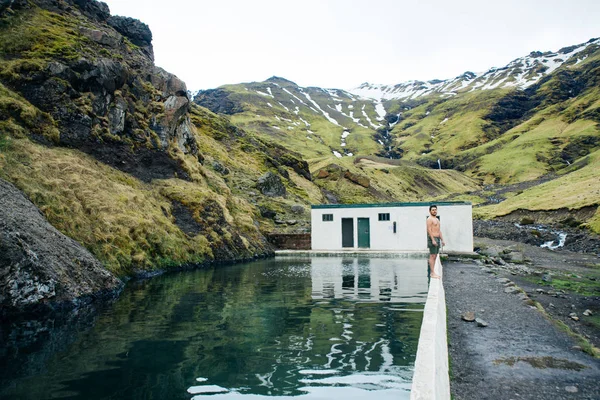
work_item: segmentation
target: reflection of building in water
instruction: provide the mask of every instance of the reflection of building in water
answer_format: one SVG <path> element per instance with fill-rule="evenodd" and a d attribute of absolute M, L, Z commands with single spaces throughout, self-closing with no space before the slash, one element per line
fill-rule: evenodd
<path fill-rule="evenodd" d="M 423 275 L 424 264 L 422 259 L 384 258 L 338 258 L 323 257 L 312 259 L 311 269 L 312 289 L 312 299 L 342 299 L 377 302 L 382 301 L 409 302 L 423 302 L 422 294 L 427 291 L 427 281 Z"/>

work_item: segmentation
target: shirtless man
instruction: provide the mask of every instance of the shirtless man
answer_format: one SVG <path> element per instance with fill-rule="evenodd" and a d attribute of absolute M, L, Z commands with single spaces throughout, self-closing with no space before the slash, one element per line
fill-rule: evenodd
<path fill-rule="evenodd" d="M 445 245 L 440 227 L 440 222 L 437 217 L 437 205 L 430 205 L 429 209 L 430 215 L 427 219 L 426 223 L 427 225 L 427 243 L 430 255 L 429 258 L 430 278 L 434 278 L 439 279 L 439 275 L 434 272 L 436 258 L 440 250 L 441 245 Z"/>

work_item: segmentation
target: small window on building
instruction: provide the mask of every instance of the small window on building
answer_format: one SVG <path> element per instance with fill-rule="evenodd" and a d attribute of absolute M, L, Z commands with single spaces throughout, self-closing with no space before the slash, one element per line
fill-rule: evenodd
<path fill-rule="evenodd" d="M 379 213 L 378 216 L 378 220 L 381 221 L 389 221 L 390 219 L 390 214 L 388 213 Z"/>
<path fill-rule="evenodd" d="M 333 214 L 323 214 L 322 216 L 322 220 L 325 221 L 333 221 Z"/>

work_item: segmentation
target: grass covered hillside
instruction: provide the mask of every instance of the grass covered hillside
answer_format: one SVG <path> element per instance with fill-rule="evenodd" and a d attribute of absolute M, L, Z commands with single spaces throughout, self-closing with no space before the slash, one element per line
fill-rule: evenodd
<path fill-rule="evenodd" d="M 232 260 L 250 258 L 271 251 L 256 223 L 260 216 L 257 208 L 244 199 L 233 194 L 220 175 L 211 168 L 200 164 L 195 157 L 178 152 L 171 154 L 187 175 L 186 179 L 177 178 L 157 179 L 145 182 L 132 175 L 114 168 L 77 149 L 39 144 L 27 137 L 28 128 L 23 126 L 20 133 L 3 134 L 0 143 L 0 177 L 17 185 L 40 209 L 52 224 L 64 233 L 83 244 L 112 271 L 121 276 L 133 274 L 138 271 L 157 269 L 187 263 L 201 263 L 216 260 Z"/>
<path fill-rule="evenodd" d="M 330 90 L 310 87 L 304 88 L 282 78 L 273 77 L 265 81 L 223 86 L 217 89 L 201 91 L 195 95 L 194 102 L 210 109 L 215 112 L 229 115 L 232 123 L 248 131 L 273 140 L 289 148 L 301 150 L 306 159 L 337 155 L 341 157 L 361 153 L 377 153 L 383 146 L 374 139 L 375 130 L 384 126 L 383 122 L 385 113 L 372 100 L 362 99 L 342 90 Z"/>

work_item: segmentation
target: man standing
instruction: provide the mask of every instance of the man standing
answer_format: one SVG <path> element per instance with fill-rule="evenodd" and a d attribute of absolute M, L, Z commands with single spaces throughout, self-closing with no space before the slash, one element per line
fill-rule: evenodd
<path fill-rule="evenodd" d="M 434 278 L 439 279 L 439 275 L 434 272 L 436 258 L 440 251 L 441 246 L 446 244 L 445 243 L 442 236 L 439 219 L 437 217 L 437 205 L 430 205 L 429 209 L 430 215 L 427 219 L 427 242 L 430 255 L 429 258 L 430 278 Z"/>

